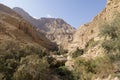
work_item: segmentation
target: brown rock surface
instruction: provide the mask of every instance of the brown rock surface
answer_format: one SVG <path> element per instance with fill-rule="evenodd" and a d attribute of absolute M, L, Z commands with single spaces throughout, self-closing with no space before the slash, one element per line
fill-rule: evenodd
<path fill-rule="evenodd" d="M 35 26 L 40 33 L 42 32 L 49 40 L 58 44 L 59 45 L 63 46 L 65 48 L 69 45 L 67 44 L 73 40 L 73 35 L 75 32 L 76 31 L 75 28 L 74 28 L 70 25 L 68 24 L 63 20 L 59 18 L 46 18 L 36 19 L 31 16 L 26 12 L 22 9 L 17 7 L 13 8 L 13 10 L 17 12 L 19 14 L 26 20 L 30 22 L 31 24 Z"/>
<path fill-rule="evenodd" d="M 0 33 L 0 37 L 1 35 L 0 40 L 1 42 L 6 40 L 10 40 L 9 39 L 17 41 L 21 43 L 28 44 L 36 44 L 36 43 L 48 49 L 55 49 L 56 45 L 51 42 L 44 36 L 40 33 L 39 34 L 36 30 L 30 23 L 25 20 L 18 14 L 11 9 L 1 4 L 0 5 L 0 30 L 1 28 Z"/>
<path fill-rule="evenodd" d="M 79 27 L 75 34 L 74 35 L 72 43 L 69 44 L 68 48 L 70 51 L 74 51 L 77 47 L 82 48 L 84 48 L 86 44 L 90 39 L 98 37 L 99 31 L 99 26 L 104 23 L 107 22 L 111 22 L 109 21 L 113 20 L 115 12 L 118 11 L 116 12 L 120 12 L 120 1 L 118 0 L 108 0 L 107 3 L 107 4 L 103 11 L 99 13 L 96 17 L 94 17 L 92 21 Z"/>
<path fill-rule="evenodd" d="M 50 41 L 55 42 L 59 45 L 64 46 L 62 47 L 66 48 L 67 44 L 73 40 L 73 34 L 75 33 L 75 29 L 64 21 L 64 20 L 57 18 L 42 18 L 38 21 L 40 21 L 40 23 L 42 23 L 44 27 L 46 27 L 47 28 L 45 32 L 46 36 Z"/>

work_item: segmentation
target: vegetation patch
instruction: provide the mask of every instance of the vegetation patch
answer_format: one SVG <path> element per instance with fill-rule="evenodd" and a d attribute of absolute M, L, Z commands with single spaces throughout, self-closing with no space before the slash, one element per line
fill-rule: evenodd
<path fill-rule="evenodd" d="M 76 58 L 84 54 L 84 49 L 80 49 L 78 47 L 74 53 L 72 53 L 72 57 L 75 58 Z"/>
<path fill-rule="evenodd" d="M 90 80 L 94 79 L 98 77 L 104 78 L 109 76 L 109 74 L 113 72 L 113 66 L 109 60 L 109 58 L 105 57 L 98 57 L 100 58 L 96 58 L 95 60 L 87 60 L 83 58 L 78 58 L 75 62 L 74 71 L 73 69 L 74 80 Z"/>
<path fill-rule="evenodd" d="M 104 38 L 107 40 L 103 41 L 102 46 L 105 50 L 106 52 L 104 53 L 108 53 L 107 54 L 112 61 L 120 60 L 120 13 L 117 13 L 115 16 L 114 20 L 109 24 L 107 24 L 107 23 L 101 26 L 100 29 L 100 35 L 106 37 Z M 108 37 L 111 39 L 106 39 Z"/>

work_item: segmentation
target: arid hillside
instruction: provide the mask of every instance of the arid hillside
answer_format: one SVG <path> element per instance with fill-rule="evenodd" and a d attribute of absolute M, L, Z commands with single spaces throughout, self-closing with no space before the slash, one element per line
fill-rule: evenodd
<path fill-rule="evenodd" d="M 94 20 L 92 20 L 88 23 L 84 24 L 79 27 L 74 35 L 73 42 L 71 43 L 70 44 L 68 48 L 71 50 L 75 50 L 77 47 L 82 48 L 84 48 L 86 44 L 90 39 L 95 38 L 97 39 L 97 37 L 99 33 L 99 26 L 105 23 L 110 23 L 110 20 L 111 22 L 114 18 L 116 14 L 120 12 L 120 1 L 118 0 L 108 0 L 106 6 L 103 11 L 102 11 L 97 15 L 92 19 Z"/>
<path fill-rule="evenodd" d="M 12 39 L 11 40 L 19 41 L 21 43 L 26 44 L 30 44 L 35 43 L 40 45 L 45 48 L 50 49 L 56 49 L 54 48 L 58 46 L 54 45 L 56 44 L 51 42 L 41 33 L 36 31 L 36 30 L 30 23 L 25 20 L 18 14 L 11 9 L 1 4 L 0 5 L 0 23 L 1 27 L 0 25 L 1 30 L 0 34 L 2 37 L 1 36 L 1 41 Z"/>
<path fill-rule="evenodd" d="M 36 19 L 31 16 L 26 12 L 22 9 L 17 7 L 16 7 L 12 9 L 24 18 L 24 19 L 28 21 L 33 25 L 36 27 L 37 31 L 41 32 L 51 41 L 56 43 L 64 48 L 65 48 L 69 45 L 67 44 L 73 40 L 73 34 L 75 33 L 76 29 L 74 28 L 62 19 L 58 18 L 46 18 Z"/>
<path fill-rule="evenodd" d="M 120 1 L 118 0 L 107 0 L 107 2 L 106 6 L 103 11 L 99 13 L 96 17 L 94 17 L 92 21 L 79 27 L 79 28 L 76 32 L 73 37 L 73 41 L 70 43 L 68 47 L 67 47 L 70 53 L 68 55 L 68 62 L 67 60 L 66 65 L 71 71 L 75 72 L 76 79 L 74 80 L 119 80 L 120 78 L 120 39 Z"/>

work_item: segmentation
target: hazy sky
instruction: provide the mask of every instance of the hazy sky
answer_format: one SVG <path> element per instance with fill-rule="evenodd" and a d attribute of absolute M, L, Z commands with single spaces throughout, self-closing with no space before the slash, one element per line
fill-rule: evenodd
<path fill-rule="evenodd" d="M 94 16 L 95 16 L 102 10 L 103 10 L 106 4 L 106 0 L 0 0 L 0 3 L 2 3 L 12 8 L 15 7 L 20 7 L 22 8 L 32 16 L 36 18 L 45 17 L 50 17 L 61 18 L 65 20 L 66 22 L 73 26 L 77 28 L 78 27 L 82 24 L 86 23 L 92 20 Z"/>

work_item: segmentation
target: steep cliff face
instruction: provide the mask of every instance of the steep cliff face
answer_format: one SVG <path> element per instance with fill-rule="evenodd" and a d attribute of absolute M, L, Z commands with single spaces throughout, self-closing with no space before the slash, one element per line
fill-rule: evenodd
<path fill-rule="evenodd" d="M 36 31 L 36 30 L 30 23 L 25 20 L 18 14 L 11 9 L 1 4 L 0 5 L 0 26 L 1 30 L 0 34 L 1 32 L 0 36 L 2 36 L 0 40 L 2 41 L 11 39 L 12 40 L 18 41 L 18 42 L 26 44 L 36 44 L 36 43 L 42 46 L 43 47 L 47 48 L 48 49 L 53 49 L 57 46 L 55 44 L 51 42 L 44 36 L 40 33 Z"/>
<path fill-rule="evenodd" d="M 90 39 L 95 38 L 97 39 L 99 32 L 99 26 L 105 23 L 105 22 L 109 22 L 108 23 L 112 20 L 113 20 L 116 12 L 120 12 L 120 1 L 118 0 L 108 0 L 106 5 L 105 9 L 101 12 L 95 17 L 94 17 L 92 21 L 79 27 L 75 34 L 74 35 L 73 42 L 69 45 L 68 49 L 70 50 L 74 50 L 78 47 L 81 48 L 85 48 L 86 43 L 90 40 Z"/>
<path fill-rule="evenodd" d="M 42 25 L 42 26 L 46 27 L 46 29 L 45 33 L 47 38 L 53 42 L 55 42 L 59 45 L 63 46 L 64 44 L 64 48 L 67 44 L 67 43 L 72 41 L 73 39 L 73 35 L 75 32 L 75 28 L 74 28 L 68 24 L 63 20 L 58 18 L 57 19 L 53 18 L 42 18 L 39 20 Z"/>
<path fill-rule="evenodd" d="M 120 1 L 118 0 L 108 0 L 106 5 L 105 9 L 101 12 L 90 22 L 81 26 L 80 27 L 76 32 L 74 35 L 73 41 L 69 44 L 68 48 L 71 53 L 68 56 L 68 61 L 66 62 L 66 66 L 70 69 L 72 69 L 77 75 L 77 80 L 120 80 L 120 59 L 120 47 L 119 49 L 120 43 L 120 5 Z"/>

